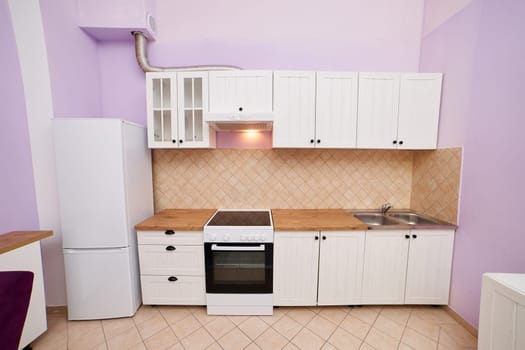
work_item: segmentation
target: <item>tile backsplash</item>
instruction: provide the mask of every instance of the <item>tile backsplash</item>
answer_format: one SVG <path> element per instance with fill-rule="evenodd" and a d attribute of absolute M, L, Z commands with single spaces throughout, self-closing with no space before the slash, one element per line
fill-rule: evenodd
<path fill-rule="evenodd" d="M 430 151 L 354 150 L 286 149 L 216 149 L 194 150 L 153 150 L 153 170 L 155 211 L 171 208 L 369 208 L 377 209 L 385 202 L 390 202 L 397 208 L 411 208 L 455 224 L 457 215 L 461 148 Z"/>
<path fill-rule="evenodd" d="M 412 181 L 411 207 L 416 210 L 451 223 L 457 223 L 462 152 L 462 148 L 449 148 L 432 151 L 418 151 L 414 152 L 414 159 Z"/>
<path fill-rule="evenodd" d="M 159 211 L 167 208 L 379 208 L 383 202 L 389 202 L 398 208 L 410 207 L 413 160 L 413 152 L 405 151 L 361 150 L 275 149 L 241 150 L 237 149 L 213 149 L 209 150 L 153 150 L 153 167 L 155 210 Z"/>

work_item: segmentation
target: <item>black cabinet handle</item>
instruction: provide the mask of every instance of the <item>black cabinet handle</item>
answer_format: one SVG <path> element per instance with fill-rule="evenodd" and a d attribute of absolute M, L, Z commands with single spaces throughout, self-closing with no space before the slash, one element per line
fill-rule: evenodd
<path fill-rule="evenodd" d="M 239 107 L 239 111 L 243 111 L 243 107 Z"/>
<path fill-rule="evenodd" d="M 183 141 L 182 138 L 181 140 L 180 138 L 179 143 L 181 143 L 182 145 Z"/>
<path fill-rule="evenodd" d="M 176 139 L 172 139 L 172 143 L 176 143 L 178 141 Z"/>
<path fill-rule="evenodd" d="M 410 235 L 405 235 L 405 238 L 408 239 L 410 238 Z"/>
<path fill-rule="evenodd" d="M 321 141 L 320 139 L 317 139 L 317 140 L 318 145 Z"/>
<path fill-rule="evenodd" d="M 173 251 L 177 249 L 175 247 L 170 245 L 171 246 L 167 246 L 166 249 L 168 251 Z"/>
<path fill-rule="evenodd" d="M 413 233 L 412 238 L 416 239 L 418 237 L 416 236 L 418 235 L 414 234 Z"/>
<path fill-rule="evenodd" d="M 403 141 L 399 141 L 399 144 L 402 145 L 403 143 Z"/>
<path fill-rule="evenodd" d="M 319 240 L 319 236 L 315 236 L 315 240 Z"/>
<path fill-rule="evenodd" d="M 178 278 L 174 276 L 170 276 L 168 279 L 168 281 L 173 282 L 174 282 L 178 280 Z"/>
<path fill-rule="evenodd" d="M 322 236 L 322 239 L 325 240 L 326 240 L 326 236 Z"/>
<path fill-rule="evenodd" d="M 393 140 L 393 144 L 397 144 L 397 140 Z"/>
<path fill-rule="evenodd" d="M 172 230 L 166 230 L 165 233 L 167 235 L 173 235 L 175 232 Z"/>
<path fill-rule="evenodd" d="M 312 143 L 314 143 L 314 139 L 310 139 L 310 143 L 314 144 Z"/>

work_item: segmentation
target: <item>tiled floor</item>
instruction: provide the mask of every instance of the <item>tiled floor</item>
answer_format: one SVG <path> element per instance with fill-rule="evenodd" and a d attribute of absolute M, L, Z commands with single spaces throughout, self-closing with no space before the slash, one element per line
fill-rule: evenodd
<path fill-rule="evenodd" d="M 439 308 L 425 307 L 318 307 L 314 308 L 300 307 L 282 307 L 274 310 L 274 316 L 231 316 L 207 316 L 205 307 L 142 306 L 134 317 L 98 321 L 67 321 L 64 312 L 48 313 L 48 331 L 33 343 L 33 349 L 172 349 L 223 349 L 227 350 L 244 349 L 250 350 L 261 349 L 338 349 L 342 350 L 361 349 L 397 349 L 401 350 L 420 349 L 450 350 L 455 349 L 475 349 L 477 340 L 443 310 Z"/>

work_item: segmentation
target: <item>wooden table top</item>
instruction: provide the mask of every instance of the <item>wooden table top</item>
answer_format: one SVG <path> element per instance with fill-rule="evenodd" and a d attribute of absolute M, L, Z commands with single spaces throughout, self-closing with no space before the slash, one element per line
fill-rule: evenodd
<path fill-rule="evenodd" d="M 39 231 L 14 231 L 0 235 L 0 254 L 2 254 L 21 247 L 43 239 L 49 237 L 53 235 L 53 231 L 47 230 L 41 230 Z"/>
<path fill-rule="evenodd" d="M 139 231 L 175 230 L 184 231 L 202 231 L 206 223 L 211 217 L 215 213 L 216 209 L 166 209 L 143 221 L 135 226 L 135 229 Z"/>
<path fill-rule="evenodd" d="M 313 231 L 330 230 L 334 231 L 341 230 L 367 230 L 368 226 L 353 216 L 350 212 L 343 209 L 272 209 L 272 215 L 275 231 Z"/>

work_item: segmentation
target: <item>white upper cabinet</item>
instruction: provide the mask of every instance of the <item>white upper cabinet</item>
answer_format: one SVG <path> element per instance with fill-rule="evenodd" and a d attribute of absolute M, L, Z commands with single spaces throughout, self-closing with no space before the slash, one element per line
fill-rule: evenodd
<path fill-rule="evenodd" d="M 401 74 L 398 126 L 398 148 L 407 149 L 435 149 L 437 145 L 438 126 L 441 96 L 442 74 L 438 73 L 416 73 L 414 74 Z"/>
<path fill-rule="evenodd" d="M 442 80 L 442 73 L 412 73 L 408 74 L 392 73 L 359 73 L 359 99 L 357 137 L 357 148 L 402 149 L 435 149 L 437 145 L 437 138 Z"/>
<path fill-rule="evenodd" d="M 208 109 L 208 72 L 155 72 L 146 74 L 148 143 L 149 148 L 201 148 L 214 147 L 215 134 L 204 120 L 204 114 Z"/>
<path fill-rule="evenodd" d="M 272 100 L 272 71 L 213 71 L 209 73 L 210 105 L 210 113 L 236 113 L 240 112 L 263 113 L 271 113 L 273 109 Z"/>
<path fill-rule="evenodd" d="M 316 101 L 316 113 L 315 140 L 317 148 L 356 148 L 357 113 L 358 91 L 358 74 L 349 72 L 317 72 L 317 78 Z"/>
<path fill-rule="evenodd" d="M 276 72 L 274 74 L 274 114 L 273 137 L 273 147 L 295 147 L 299 148 L 308 147 L 314 147 L 315 131 L 315 72 Z"/>
<path fill-rule="evenodd" d="M 399 89 L 400 73 L 359 73 L 359 101 L 357 131 L 357 148 L 372 148 L 387 149 L 396 148 L 397 140 L 397 122 L 399 102 Z"/>
<path fill-rule="evenodd" d="M 177 112 L 176 73 L 147 73 L 146 78 L 147 104 L 147 116 L 148 144 L 149 148 L 174 148 L 178 147 L 177 139 L 178 137 Z"/>

